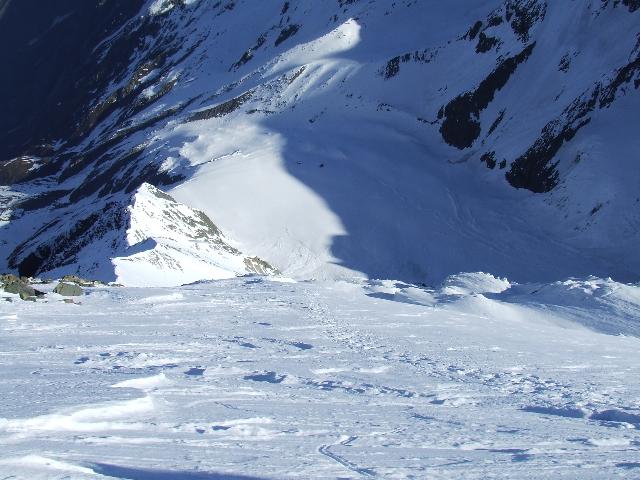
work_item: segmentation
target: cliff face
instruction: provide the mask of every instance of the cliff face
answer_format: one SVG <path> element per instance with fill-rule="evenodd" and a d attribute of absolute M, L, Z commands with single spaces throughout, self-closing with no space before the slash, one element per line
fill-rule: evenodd
<path fill-rule="evenodd" d="M 0 163 L 2 238 L 0 244 L 7 268 L 24 270 L 29 257 L 29 273 L 46 272 L 65 251 L 34 255 L 52 242 L 47 225 L 54 223 L 69 233 L 78 231 L 78 211 L 99 216 L 112 202 L 123 202 L 145 182 L 171 191 L 177 199 L 205 212 L 243 246 L 291 275 L 322 277 L 363 275 L 432 282 L 462 270 L 483 270 L 529 280 L 555 279 L 566 275 L 596 273 L 637 280 L 640 263 L 635 247 L 640 233 L 638 145 L 634 124 L 640 101 L 640 9 L 636 1 L 549 2 L 541 0 L 474 0 L 462 6 L 406 1 L 295 1 L 281 2 L 169 0 L 97 2 L 10 0 L 0 3 L 0 62 L 10 67 L 0 81 Z M 68 259 L 69 268 L 83 268 L 81 259 Z M 103 251 L 104 261 L 112 262 L 117 253 Z"/>
<path fill-rule="evenodd" d="M 6 160 L 23 154 L 36 154 L 45 155 L 55 153 L 55 142 L 71 140 L 77 132 L 77 124 L 81 121 L 83 109 L 92 103 L 96 92 L 110 81 L 114 72 L 128 69 L 135 38 L 121 39 L 118 53 L 114 51 L 103 61 L 99 63 L 95 50 L 103 40 L 114 35 L 122 35 L 121 28 L 141 11 L 143 0 L 96 2 L 80 2 L 72 0 L 55 0 L 47 3 L 34 0 L 6 0 L 0 7 L 0 41 L 4 47 L 0 49 L 0 62 L 4 66 L 0 84 L 3 94 L 0 99 L 0 160 Z"/>

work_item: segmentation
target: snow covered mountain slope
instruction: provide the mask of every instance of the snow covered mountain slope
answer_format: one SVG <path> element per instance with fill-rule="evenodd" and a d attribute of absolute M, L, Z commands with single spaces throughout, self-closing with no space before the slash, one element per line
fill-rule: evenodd
<path fill-rule="evenodd" d="M 356 0 L 264 2 L 156 0 L 114 7 L 101 39 L 85 38 L 91 44 L 86 60 L 71 71 L 80 101 L 64 111 L 55 129 L 38 128 L 5 145 L 1 160 L 10 161 L 11 175 L 22 179 L 0 191 L 4 208 L 1 246 L 8 267 L 35 274 L 50 269 L 44 261 L 20 261 L 52 241 L 46 233 L 32 236 L 42 225 L 58 220 L 71 230 L 78 211 L 96 211 L 109 195 L 127 195 L 146 182 L 168 190 L 179 201 L 204 212 L 245 251 L 257 254 L 286 274 L 299 277 L 332 278 L 358 275 L 436 283 L 459 271 L 486 271 L 521 281 L 546 281 L 594 274 L 626 281 L 640 279 L 640 215 L 637 114 L 640 103 L 640 6 L 636 0 L 609 1 L 477 0 L 462 2 Z M 103 22 L 107 13 L 70 11 L 39 38 L 24 39 L 23 55 L 38 58 L 40 45 L 75 17 Z M 8 1 L 0 22 L 20 17 L 20 2 Z M 47 112 L 62 100 L 43 96 Z M 104 259 L 115 259 L 118 253 L 105 251 Z M 28 248 L 15 249 L 29 237 Z"/>
<path fill-rule="evenodd" d="M 70 231 L 66 223 L 53 221 L 16 248 L 9 262 L 24 265 L 43 262 L 47 275 L 60 276 L 69 271 L 75 271 L 88 278 L 100 278 L 136 286 L 159 286 L 189 283 L 205 278 L 222 279 L 250 273 L 267 274 L 278 273 L 273 267 L 256 257 L 249 257 L 230 245 L 220 231 L 204 213 L 180 204 L 156 188 L 145 183 L 124 201 L 108 197 L 97 214 L 94 207 L 77 211 L 71 223 L 76 226 Z M 46 243 L 41 240 L 44 235 L 51 239 Z"/>

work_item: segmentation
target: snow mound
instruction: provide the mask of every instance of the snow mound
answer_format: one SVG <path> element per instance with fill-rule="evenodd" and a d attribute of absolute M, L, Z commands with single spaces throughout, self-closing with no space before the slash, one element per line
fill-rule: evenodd
<path fill-rule="evenodd" d="M 463 273 L 448 277 L 440 289 L 431 289 L 389 280 L 372 282 L 364 286 L 364 290 L 371 297 L 426 306 L 438 306 L 455 311 L 466 312 L 472 311 L 477 315 L 487 319 L 503 317 L 515 322 L 534 324 L 552 324 L 572 330 L 585 328 L 601 333 L 612 335 L 640 336 L 640 284 L 628 284 L 617 282 L 609 278 L 592 277 L 547 283 L 515 283 L 484 273 Z"/>
<path fill-rule="evenodd" d="M 222 279 L 250 273 L 267 274 L 277 273 L 275 269 L 261 259 L 245 255 L 231 245 L 218 228 L 204 213 L 179 203 L 158 189 L 145 183 L 134 195 L 132 205 L 128 206 L 129 220 L 129 227 L 126 232 L 126 240 L 128 247 L 124 254 L 113 258 L 116 276 L 121 283 L 134 286 L 142 286 L 146 285 L 165 286 L 183 284 L 202 279 Z"/>
<path fill-rule="evenodd" d="M 112 388 L 128 388 L 137 389 L 145 391 L 152 390 L 159 387 L 162 387 L 171 385 L 171 381 L 166 377 L 164 373 L 160 373 L 151 377 L 137 378 L 123 381 L 112 385 Z"/>
<path fill-rule="evenodd" d="M 0 465 L 16 469 L 20 469 L 24 471 L 28 471 L 30 478 L 51 478 L 50 476 L 54 471 L 59 474 L 66 473 L 96 475 L 92 469 L 57 460 L 34 454 L 30 454 L 24 456 L 4 459 L 0 460 Z"/>
<path fill-rule="evenodd" d="M 516 285 L 496 296 L 500 301 L 523 305 L 530 308 L 551 311 L 560 316 L 565 316 L 574 322 L 607 334 L 640 336 L 640 285 L 619 283 L 609 278 L 590 277 L 586 279 L 573 279 L 547 284 L 536 284 Z"/>
<path fill-rule="evenodd" d="M 487 273 L 479 272 L 473 273 L 463 273 L 450 276 L 445 280 L 441 289 L 441 293 L 448 295 L 463 295 L 493 293 L 499 293 L 504 291 L 511 287 L 510 283 L 507 279 L 499 278 Z"/>

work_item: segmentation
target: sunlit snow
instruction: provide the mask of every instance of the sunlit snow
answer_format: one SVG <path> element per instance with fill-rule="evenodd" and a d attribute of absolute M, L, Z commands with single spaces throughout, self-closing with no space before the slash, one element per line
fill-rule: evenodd
<path fill-rule="evenodd" d="M 632 478 L 640 465 L 639 340 L 640 287 L 599 279 L 571 280 L 558 285 L 515 285 L 485 274 L 467 274 L 451 278 L 438 290 L 391 281 L 376 282 L 282 283 L 255 276 L 172 288 L 93 288 L 75 304 L 65 304 L 53 293 L 45 301 L 0 303 L 0 327 L 2 331 L 2 396 L 0 473 L 11 478 L 49 478 L 204 479 L 233 478 L 362 478 Z"/>

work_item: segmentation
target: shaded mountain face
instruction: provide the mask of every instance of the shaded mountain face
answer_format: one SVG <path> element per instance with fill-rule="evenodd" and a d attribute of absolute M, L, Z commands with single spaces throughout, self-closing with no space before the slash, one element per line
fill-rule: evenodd
<path fill-rule="evenodd" d="M 4 67 L 0 82 L 0 88 L 3 94 L 0 98 L 0 161 L 26 154 L 46 155 L 55 152 L 54 144 L 58 141 L 72 139 L 78 133 L 78 124 L 86 107 L 92 103 L 94 96 L 112 77 L 113 73 L 127 69 L 130 57 L 137 39 L 131 36 L 114 50 L 104 62 L 99 62 L 93 51 L 102 41 L 117 32 L 139 12 L 144 2 L 140 0 L 89 1 L 57 0 L 46 2 L 35 0 L 5 0 L 0 6 L 0 42 L 4 47 L 0 49 L 0 62 Z"/>
<path fill-rule="evenodd" d="M 7 268 L 34 275 L 67 265 L 70 270 L 85 268 L 83 260 L 58 251 L 46 225 L 56 224 L 56 237 L 78 233 L 79 210 L 100 219 L 111 204 L 124 202 L 146 182 L 169 191 L 181 202 L 202 210 L 243 247 L 288 274 L 308 278 L 359 275 L 434 282 L 459 271 L 480 270 L 524 280 L 553 280 L 567 275 L 602 274 L 626 280 L 639 278 L 640 260 L 635 248 L 640 234 L 638 140 L 634 123 L 640 102 L 640 5 L 634 0 L 548 2 L 543 0 L 478 0 L 442 6 L 439 2 L 337 0 L 324 2 L 305 0 L 279 2 L 172 0 L 78 2 L 69 0 L 46 1 L 0 1 L 0 59 L 9 73 L 3 76 L 0 114 L 1 252 Z M 101 248 L 102 261 L 112 264 L 119 253 Z"/>

